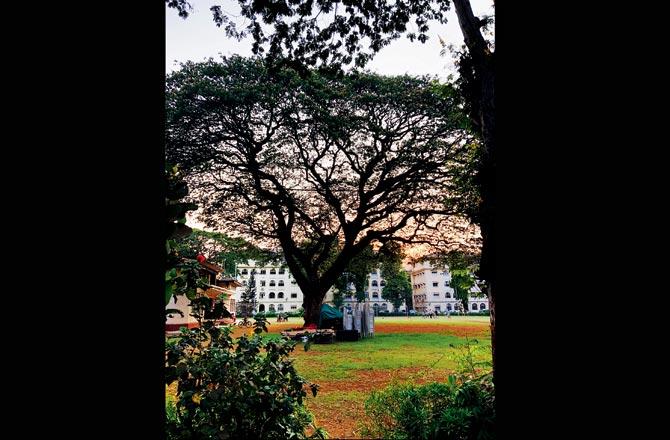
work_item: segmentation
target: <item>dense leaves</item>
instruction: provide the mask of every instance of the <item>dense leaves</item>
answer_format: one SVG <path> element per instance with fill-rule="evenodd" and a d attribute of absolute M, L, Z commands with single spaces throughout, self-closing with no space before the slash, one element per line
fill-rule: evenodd
<path fill-rule="evenodd" d="M 377 438 L 404 440 L 414 439 L 437 440 L 482 440 L 495 438 L 495 403 L 493 386 L 490 374 L 481 378 L 459 382 L 451 375 L 447 383 L 434 383 L 420 386 L 412 385 L 393 385 L 382 391 L 372 393 L 365 404 L 367 416 L 366 424 L 367 434 Z"/>
<path fill-rule="evenodd" d="M 257 298 L 256 297 L 256 287 L 255 270 L 251 270 L 251 275 L 243 292 L 242 292 L 239 304 L 239 315 L 247 318 L 251 316 L 256 307 Z"/>
<path fill-rule="evenodd" d="M 186 221 L 186 213 L 197 208 L 194 204 L 182 201 L 188 194 L 188 188 L 177 166 L 167 166 L 165 173 L 165 189 L 166 227 L 165 231 L 166 247 L 165 280 L 165 304 L 169 303 L 171 299 L 183 294 L 190 299 L 195 299 L 197 287 L 205 287 L 204 280 L 200 279 L 198 263 L 194 260 L 186 258 L 179 251 L 177 242 L 191 234 L 191 228 L 185 225 Z M 166 310 L 166 315 L 174 313 L 182 313 L 175 309 Z"/>
<path fill-rule="evenodd" d="M 398 241 L 412 243 L 434 241 L 436 234 L 445 240 L 444 229 L 460 212 L 448 203 L 450 193 L 457 191 L 455 180 L 466 164 L 473 139 L 465 130 L 466 122 L 453 95 L 436 91 L 437 85 L 428 78 L 386 77 L 362 72 L 338 76 L 314 73 L 304 78 L 289 68 L 270 72 L 261 61 L 232 57 L 219 62 L 188 63 L 167 78 L 167 151 L 169 160 L 178 163 L 186 170 L 194 198 L 203 208 L 203 220 L 213 228 L 244 235 L 269 248 L 281 247 L 287 264 L 305 296 L 305 317 L 308 323 L 317 321 L 321 299 L 354 258 L 372 245 Z"/>
<path fill-rule="evenodd" d="M 241 238 L 231 237 L 222 233 L 193 229 L 191 234 L 175 241 L 174 246 L 182 257 L 195 259 L 197 255 L 204 255 L 208 261 L 216 263 L 224 269 L 224 274 L 236 276 L 236 264 L 247 264 L 248 260 L 253 260 L 262 265 L 269 262 L 276 263 L 281 260 L 281 254 L 261 249 Z"/>
<path fill-rule="evenodd" d="M 166 384 L 177 382 L 177 400 L 168 406 L 167 434 L 169 439 L 297 439 L 306 438 L 305 430 L 313 421 L 312 415 L 303 407 L 307 387 L 316 396 L 317 386 L 306 381 L 297 373 L 289 356 L 296 343 L 288 340 L 274 340 L 262 338 L 262 333 L 267 330 L 265 319 L 257 316 L 253 335 L 232 340 L 230 327 L 217 328 L 212 321 L 205 321 L 199 329 L 183 329 L 178 341 L 168 342 L 166 348 Z M 324 438 L 324 432 L 317 428 L 312 438 Z"/>
<path fill-rule="evenodd" d="M 382 298 L 392 303 L 396 312 L 404 302 L 408 311 L 413 307 L 412 294 L 412 288 L 410 276 L 403 268 L 402 263 L 405 256 L 400 247 L 395 243 L 388 243 L 381 251 L 382 256 L 381 263 L 381 275 L 384 279 L 386 284 L 382 289 Z"/>
<path fill-rule="evenodd" d="M 239 14 L 232 14 L 217 4 L 210 8 L 216 24 L 224 29 L 228 36 L 239 39 L 249 36 L 253 38 L 252 52 L 257 55 L 264 55 L 271 60 L 286 60 L 292 65 L 326 65 L 330 67 L 352 64 L 362 67 L 381 49 L 404 34 L 412 41 L 417 40 L 423 43 L 427 41 L 430 22 L 445 23 L 450 2 L 438 0 L 409 0 L 394 2 L 379 0 L 310 0 L 306 1 L 290 0 L 238 0 Z M 187 18 L 190 4 L 183 0 L 165 0 L 168 6 L 177 10 L 180 16 Z"/>

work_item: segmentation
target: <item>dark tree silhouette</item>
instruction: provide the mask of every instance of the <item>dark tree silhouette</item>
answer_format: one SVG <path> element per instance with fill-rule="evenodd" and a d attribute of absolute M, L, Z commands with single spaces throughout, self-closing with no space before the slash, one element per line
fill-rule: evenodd
<path fill-rule="evenodd" d="M 482 139 L 474 182 L 478 193 L 476 209 L 471 212 L 472 218 L 481 228 L 482 244 L 479 278 L 485 281 L 490 304 L 494 375 L 496 363 L 495 298 L 496 275 L 495 260 L 497 242 L 495 224 L 496 202 L 495 188 L 497 156 L 494 101 L 495 71 L 493 44 L 485 39 L 483 31 L 492 24 L 493 18 L 488 16 L 478 17 L 474 15 L 469 0 L 410 0 L 396 1 L 374 0 L 318 0 L 298 1 L 238 0 L 240 18 L 244 27 L 238 28 L 235 16 L 217 5 L 211 6 L 214 22 L 225 29 L 227 35 L 236 38 L 252 37 L 254 41 L 252 49 L 254 54 L 263 54 L 269 62 L 292 65 L 304 71 L 304 66 L 317 65 L 336 68 L 353 63 L 362 67 L 382 48 L 403 34 L 411 40 L 427 41 L 430 22 L 446 23 L 446 12 L 453 6 L 466 44 L 458 62 L 460 77 L 458 82 L 460 95 L 463 99 L 474 131 Z M 191 4 L 185 0 L 165 0 L 168 6 L 176 9 L 181 17 L 188 17 Z"/>
<path fill-rule="evenodd" d="M 202 221 L 225 232 L 242 234 L 268 246 L 280 246 L 287 264 L 304 294 L 305 323 L 317 323 L 321 300 L 352 259 L 370 247 L 394 241 L 410 243 L 434 242 L 436 232 L 444 237 L 445 228 L 456 221 L 457 210 L 445 203 L 455 191 L 452 180 L 464 168 L 472 141 L 454 95 L 427 78 L 391 77 L 357 73 L 335 76 L 315 73 L 304 78 L 291 69 L 268 70 L 262 62 L 235 57 L 218 62 L 188 63 L 167 78 L 167 117 L 166 148 L 169 160 L 180 164 L 188 175 L 189 188 L 202 209 Z"/>

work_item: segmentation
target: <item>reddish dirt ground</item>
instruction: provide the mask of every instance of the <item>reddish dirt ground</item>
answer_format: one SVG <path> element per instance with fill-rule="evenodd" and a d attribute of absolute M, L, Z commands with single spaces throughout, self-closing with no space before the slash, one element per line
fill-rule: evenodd
<path fill-rule="evenodd" d="M 366 394 L 374 390 L 381 390 L 394 381 L 404 382 L 408 381 L 414 384 L 422 384 L 433 381 L 445 381 L 449 372 L 445 370 L 429 370 L 422 368 L 403 368 L 392 370 L 380 370 L 358 371 L 354 377 L 341 380 L 319 381 L 319 393 L 316 399 L 308 399 L 308 406 L 314 414 L 316 425 L 325 428 L 328 432 L 331 439 L 345 439 L 363 438 L 362 432 L 358 422 L 365 414 L 364 404 L 362 400 L 338 399 L 335 403 L 331 400 L 324 402 L 323 398 L 327 397 L 330 393 L 358 391 Z"/>
<path fill-rule="evenodd" d="M 375 325 L 375 333 L 402 333 L 406 334 L 415 333 L 426 333 L 449 334 L 459 336 L 480 336 L 488 334 L 490 331 L 489 327 L 485 325 L 447 325 L 435 323 L 411 323 L 406 324 L 396 323 L 379 323 Z"/>

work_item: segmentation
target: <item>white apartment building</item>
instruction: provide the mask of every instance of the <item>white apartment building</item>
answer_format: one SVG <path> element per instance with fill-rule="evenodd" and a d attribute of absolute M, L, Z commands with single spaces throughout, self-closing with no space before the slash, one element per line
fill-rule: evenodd
<path fill-rule="evenodd" d="M 266 264 L 257 266 L 255 261 L 252 260 L 247 262 L 248 264 L 238 264 L 237 269 L 237 276 L 242 285 L 236 289 L 235 298 L 238 304 L 241 300 L 241 296 L 247 286 L 252 270 L 255 270 L 257 312 L 294 312 L 301 308 L 303 303 L 303 294 L 290 272 L 288 268 L 277 265 Z"/>
<path fill-rule="evenodd" d="M 369 274 L 367 288 L 365 292 L 366 297 L 370 302 L 376 314 L 380 311 L 386 311 L 390 312 L 394 310 L 393 304 L 389 301 L 384 300 L 382 297 L 382 290 L 386 283 L 381 275 L 381 271 L 378 269 Z M 346 306 L 357 301 L 355 295 L 354 295 L 344 297 L 344 305 Z M 332 302 L 333 296 L 331 291 L 329 291 L 325 299 L 326 302 Z M 404 312 L 406 310 L 406 306 L 404 303 L 399 307 L 398 311 Z M 353 291 L 353 284 L 351 288 Z"/>
<path fill-rule="evenodd" d="M 236 289 L 235 300 L 239 304 L 243 293 L 247 286 L 252 271 L 255 269 L 257 312 L 266 312 L 270 311 L 281 312 L 289 312 L 296 311 L 302 307 L 303 301 L 303 294 L 287 267 L 269 264 L 257 266 L 255 261 L 248 261 L 247 264 L 237 264 L 237 277 L 242 285 Z M 381 276 L 381 271 L 377 270 L 369 274 L 368 285 L 366 295 L 375 311 L 393 311 L 393 304 L 382 298 L 381 291 L 385 284 L 385 280 Z M 326 295 L 323 302 L 332 302 L 333 294 L 332 288 Z M 356 301 L 355 296 L 344 297 L 345 306 Z M 398 311 L 405 311 L 404 303 Z"/>
<path fill-rule="evenodd" d="M 413 265 L 411 269 L 411 279 L 413 290 L 413 305 L 415 310 L 420 313 L 433 312 L 454 312 L 459 307 L 461 302 L 454 297 L 454 290 L 448 285 L 451 280 L 451 275 L 446 267 L 433 267 L 428 261 L 422 261 Z M 475 312 L 489 309 L 488 297 L 484 296 L 480 296 L 482 291 L 475 285 L 471 290 L 471 294 L 468 299 L 468 310 L 465 312 Z"/>
<path fill-rule="evenodd" d="M 257 307 L 256 312 L 291 312 L 300 309 L 303 303 L 303 293 L 287 268 L 274 264 L 258 265 L 252 260 L 246 264 L 238 264 L 237 269 L 238 279 L 242 285 L 235 290 L 235 299 L 238 304 L 249 280 L 252 270 L 255 270 Z M 460 301 L 455 298 L 453 289 L 447 285 L 451 279 L 447 268 L 433 267 L 427 260 L 407 267 L 411 280 L 413 292 L 413 309 L 419 313 L 456 311 L 460 305 Z M 382 290 L 386 282 L 381 276 L 380 270 L 375 270 L 369 274 L 366 296 L 370 301 L 375 312 L 386 311 L 393 311 L 392 303 L 382 298 Z M 488 297 L 477 295 L 482 293 L 478 287 L 473 286 L 468 302 L 468 313 L 489 309 Z M 356 298 L 352 295 L 343 297 L 345 306 L 355 302 Z M 333 293 L 331 288 L 323 301 L 332 303 Z M 407 311 L 404 303 L 398 310 L 402 312 Z"/>

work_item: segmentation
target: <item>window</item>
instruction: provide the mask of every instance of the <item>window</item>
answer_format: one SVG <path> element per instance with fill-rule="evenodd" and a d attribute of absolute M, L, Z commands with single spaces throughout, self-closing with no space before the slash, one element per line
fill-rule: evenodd
<path fill-rule="evenodd" d="M 440 312 L 441 310 L 441 306 L 435 306 L 435 312 Z"/>
<path fill-rule="evenodd" d="M 471 304 L 472 310 L 477 310 L 478 308 L 477 303 L 473 303 L 472 306 Z"/>
<path fill-rule="evenodd" d="M 449 281 L 447 280 L 444 285 L 446 286 L 444 287 L 449 287 Z"/>
<path fill-rule="evenodd" d="M 438 287 L 438 282 L 434 282 L 432 283 L 433 287 Z"/>
<path fill-rule="evenodd" d="M 266 285 L 266 281 L 265 280 L 261 280 L 260 282 L 260 286 L 264 286 Z"/>
<path fill-rule="evenodd" d="M 242 283 L 243 286 L 247 286 L 247 281 L 245 280 L 243 280 Z"/>
<path fill-rule="evenodd" d="M 261 299 L 263 299 L 265 297 L 265 293 L 260 292 L 262 293 L 259 294 Z"/>
<path fill-rule="evenodd" d="M 381 308 L 385 310 L 389 309 L 388 308 L 388 305 L 386 303 L 382 303 Z"/>
<path fill-rule="evenodd" d="M 279 304 L 278 307 L 278 311 L 283 311 L 284 309 L 283 304 Z"/>
<path fill-rule="evenodd" d="M 291 310 L 296 310 L 297 308 L 297 306 L 296 305 L 292 305 L 290 306 Z"/>
<path fill-rule="evenodd" d="M 271 311 L 275 311 L 275 307 L 274 304 L 270 304 L 269 306 L 269 310 Z"/>
<path fill-rule="evenodd" d="M 275 280 L 270 280 L 269 285 L 270 286 L 274 286 L 276 285 Z"/>
<path fill-rule="evenodd" d="M 270 299 L 274 299 L 275 298 L 275 294 L 274 292 L 270 292 L 268 296 Z"/>
<path fill-rule="evenodd" d="M 291 293 L 290 296 L 291 294 L 291 298 L 297 298 L 297 293 Z"/>
<path fill-rule="evenodd" d="M 447 310 L 451 311 L 452 310 L 452 306 L 451 304 L 447 304 Z"/>
<path fill-rule="evenodd" d="M 380 282 L 380 286 L 384 286 L 386 285 L 385 280 L 381 280 Z"/>
<path fill-rule="evenodd" d="M 291 282 L 292 285 L 296 285 L 298 283 L 296 281 L 292 279 Z"/>
<path fill-rule="evenodd" d="M 277 297 L 278 298 L 284 298 L 284 293 L 282 292 L 278 292 Z"/>
<path fill-rule="evenodd" d="M 485 303 L 481 303 L 480 306 L 480 310 L 484 310 L 486 309 L 486 305 Z"/>
<path fill-rule="evenodd" d="M 246 269 L 242 269 L 241 274 L 245 274 L 244 275 L 248 274 L 248 270 L 245 268 Z"/>
<path fill-rule="evenodd" d="M 278 282 L 278 286 L 284 286 L 284 282 L 283 280 L 279 280 Z"/>
<path fill-rule="evenodd" d="M 371 285 L 375 287 L 379 285 L 378 284 L 377 280 L 373 280 L 371 284 Z"/>
<path fill-rule="evenodd" d="M 437 292 L 433 292 L 433 296 L 435 297 L 439 297 L 439 293 Z"/>
<path fill-rule="evenodd" d="M 372 295 L 373 298 L 378 298 L 379 296 L 378 292 L 373 292 Z"/>
<path fill-rule="evenodd" d="M 271 268 L 269 272 L 269 274 L 276 274 L 276 270 L 275 268 Z"/>
<path fill-rule="evenodd" d="M 261 312 L 264 312 L 265 310 L 265 306 L 264 304 L 260 304 L 258 309 L 260 313 Z"/>
<path fill-rule="evenodd" d="M 439 272 L 435 271 L 430 272 L 433 274 L 437 274 Z"/>
<path fill-rule="evenodd" d="M 260 269 L 260 274 L 264 275 L 265 273 L 266 275 L 266 269 Z"/>
<path fill-rule="evenodd" d="M 278 272 L 280 274 L 285 274 L 285 268 L 280 268 Z"/>

